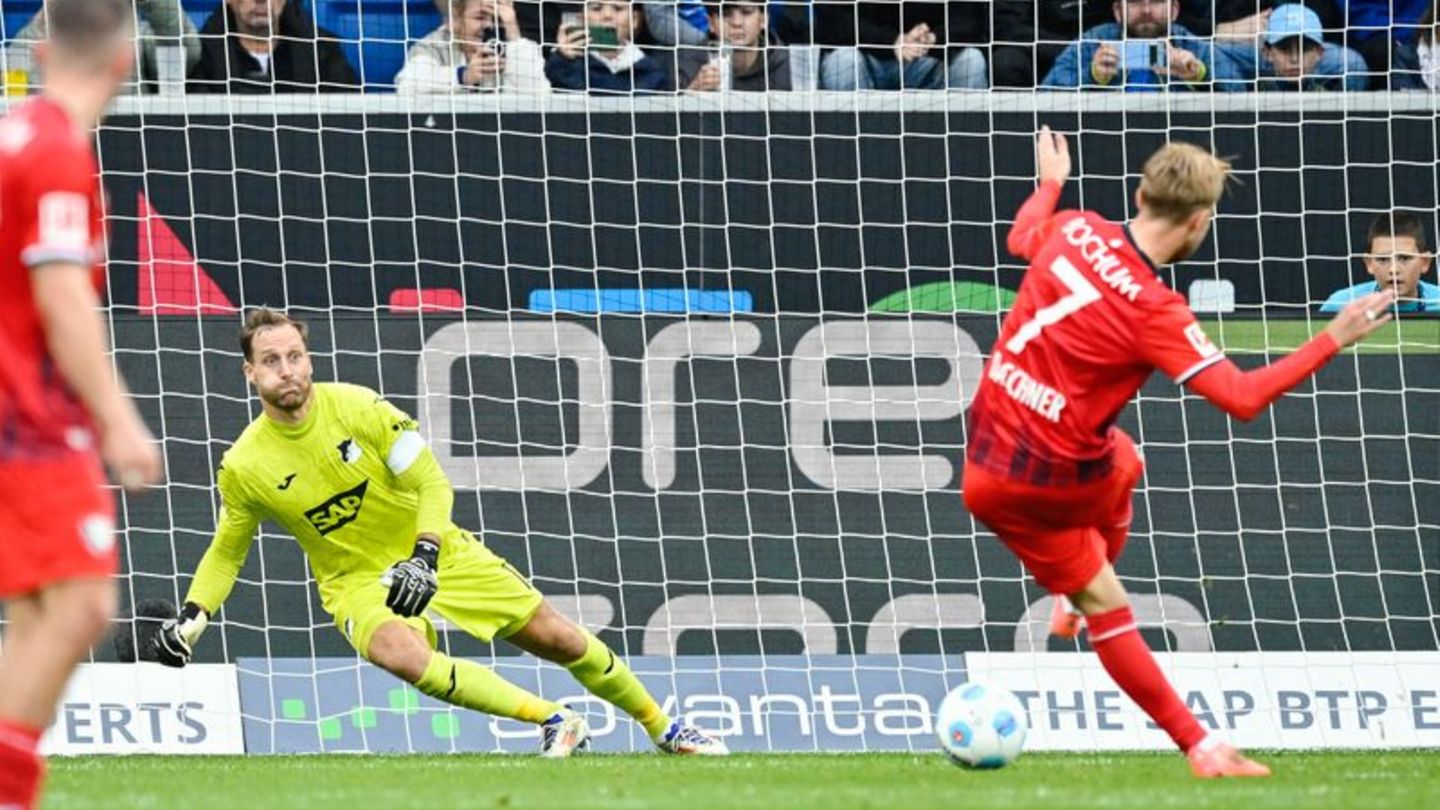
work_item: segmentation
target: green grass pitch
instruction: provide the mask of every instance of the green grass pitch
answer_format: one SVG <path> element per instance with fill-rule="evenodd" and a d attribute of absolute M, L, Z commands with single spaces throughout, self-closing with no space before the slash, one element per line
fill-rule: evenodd
<path fill-rule="evenodd" d="M 94 757 L 52 760 L 45 810 L 78 808 L 146 810 L 305 809 L 403 810 L 437 808 L 534 808 L 588 810 L 595 808 L 763 808 L 767 810 L 957 808 L 1147 808 L 1386 808 L 1440 808 L 1440 751 L 1385 752 L 1276 752 L 1259 755 L 1277 771 L 1271 779 L 1206 781 L 1192 779 L 1181 756 L 1170 754 L 1031 754 L 999 772 L 969 772 L 953 766 L 939 754 L 798 754 L 738 755 L 722 760 L 665 758 L 655 755 L 593 756 L 553 762 L 530 757 L 489 755 L 233 757 Z"/>

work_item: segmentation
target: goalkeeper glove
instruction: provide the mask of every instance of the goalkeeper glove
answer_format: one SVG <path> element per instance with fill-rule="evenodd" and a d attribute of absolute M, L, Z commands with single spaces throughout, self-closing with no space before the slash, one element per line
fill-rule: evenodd
<path fill-rule="evenodd" d="M 439 545 L 426 536 L 417 540 L 411 557 L 395 564 L 382 576 L 380 583 L 390 588 L 385 605 L 404 618 L 422 615 L 438 589 L 437 577 Z"/>
<path fill-rule="evenodd" d="M 204 609 L 192 602 L 186 602 L 179 612 L 178 617 L 166 620 L 161 626 L 155 641 L 155 660 L 166 666 L 180 668 L 188 664 L 192 656 L 192 648 L 208 622 L 208 615 Z"/>

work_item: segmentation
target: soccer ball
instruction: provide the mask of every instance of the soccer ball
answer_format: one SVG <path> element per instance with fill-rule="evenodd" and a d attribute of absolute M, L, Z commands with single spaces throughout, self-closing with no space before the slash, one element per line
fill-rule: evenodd
<path fill-rule="evenodd" d="M 936 732 L 943 750 L 954 763 L 966 768 L 991 769 L 1002 767 L 1014 761 L 1021 752 L 1028 728 L 1025 710 L 1016 696 L 1008 690 L 971 680 L 956 687 L 941 701 L 936 718 Z"/>

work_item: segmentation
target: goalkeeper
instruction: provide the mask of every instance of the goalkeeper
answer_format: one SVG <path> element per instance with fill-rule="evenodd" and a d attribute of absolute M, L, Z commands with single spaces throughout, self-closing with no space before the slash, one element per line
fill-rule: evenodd
<path fill-rule="evenodd" d="M 473 535 L 451 523 L 452 488 L 420 434 L 416 422 L 369 389 L 340 383 L 313 384 L 306 325 L 263 307 L 248 314 L 241 336 L 245 375 L 262 400 L 263 414 L 249 425 L 224 456 L 217 477 L 222 503 L 216 535 L 200 564 L 178 618 L 164 623 L 156 647 L 161 664 L 184 666 L 208 620 L 230 594 L 261 519 L 271 518 L 293 534 L 310 560 L 324 607 L 362 657 L 433 697 L 455 705 L 541 726 L 541 756 L 564 757 L 585 747 L 590 733 L 582 716 L 504 680 L 489 668 L 436 651 L 436 630 L 426 615 L 427 607 L 479 639 L 504 638 L 524 650 L 565 667 L 585 688 L 635 717 L 662 751 L 679 754 L 726 755 L 724 743 L 670 719 L 623 661 L 601 641 L 551 608 L 528 580 Z"/>

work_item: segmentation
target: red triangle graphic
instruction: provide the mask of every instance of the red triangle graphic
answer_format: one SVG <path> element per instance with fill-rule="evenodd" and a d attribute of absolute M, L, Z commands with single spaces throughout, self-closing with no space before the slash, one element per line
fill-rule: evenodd
<path fill-rule="evenodd" d="M 192 254 L 167 223 L 150 205 L 145 194 L 140 192 L 137 201 L 137 217 L 138 302 L 140 313 L 150 315 L 203 315 L 233 313 L 238 310 L 224 292 L 195 260 Z"/>

